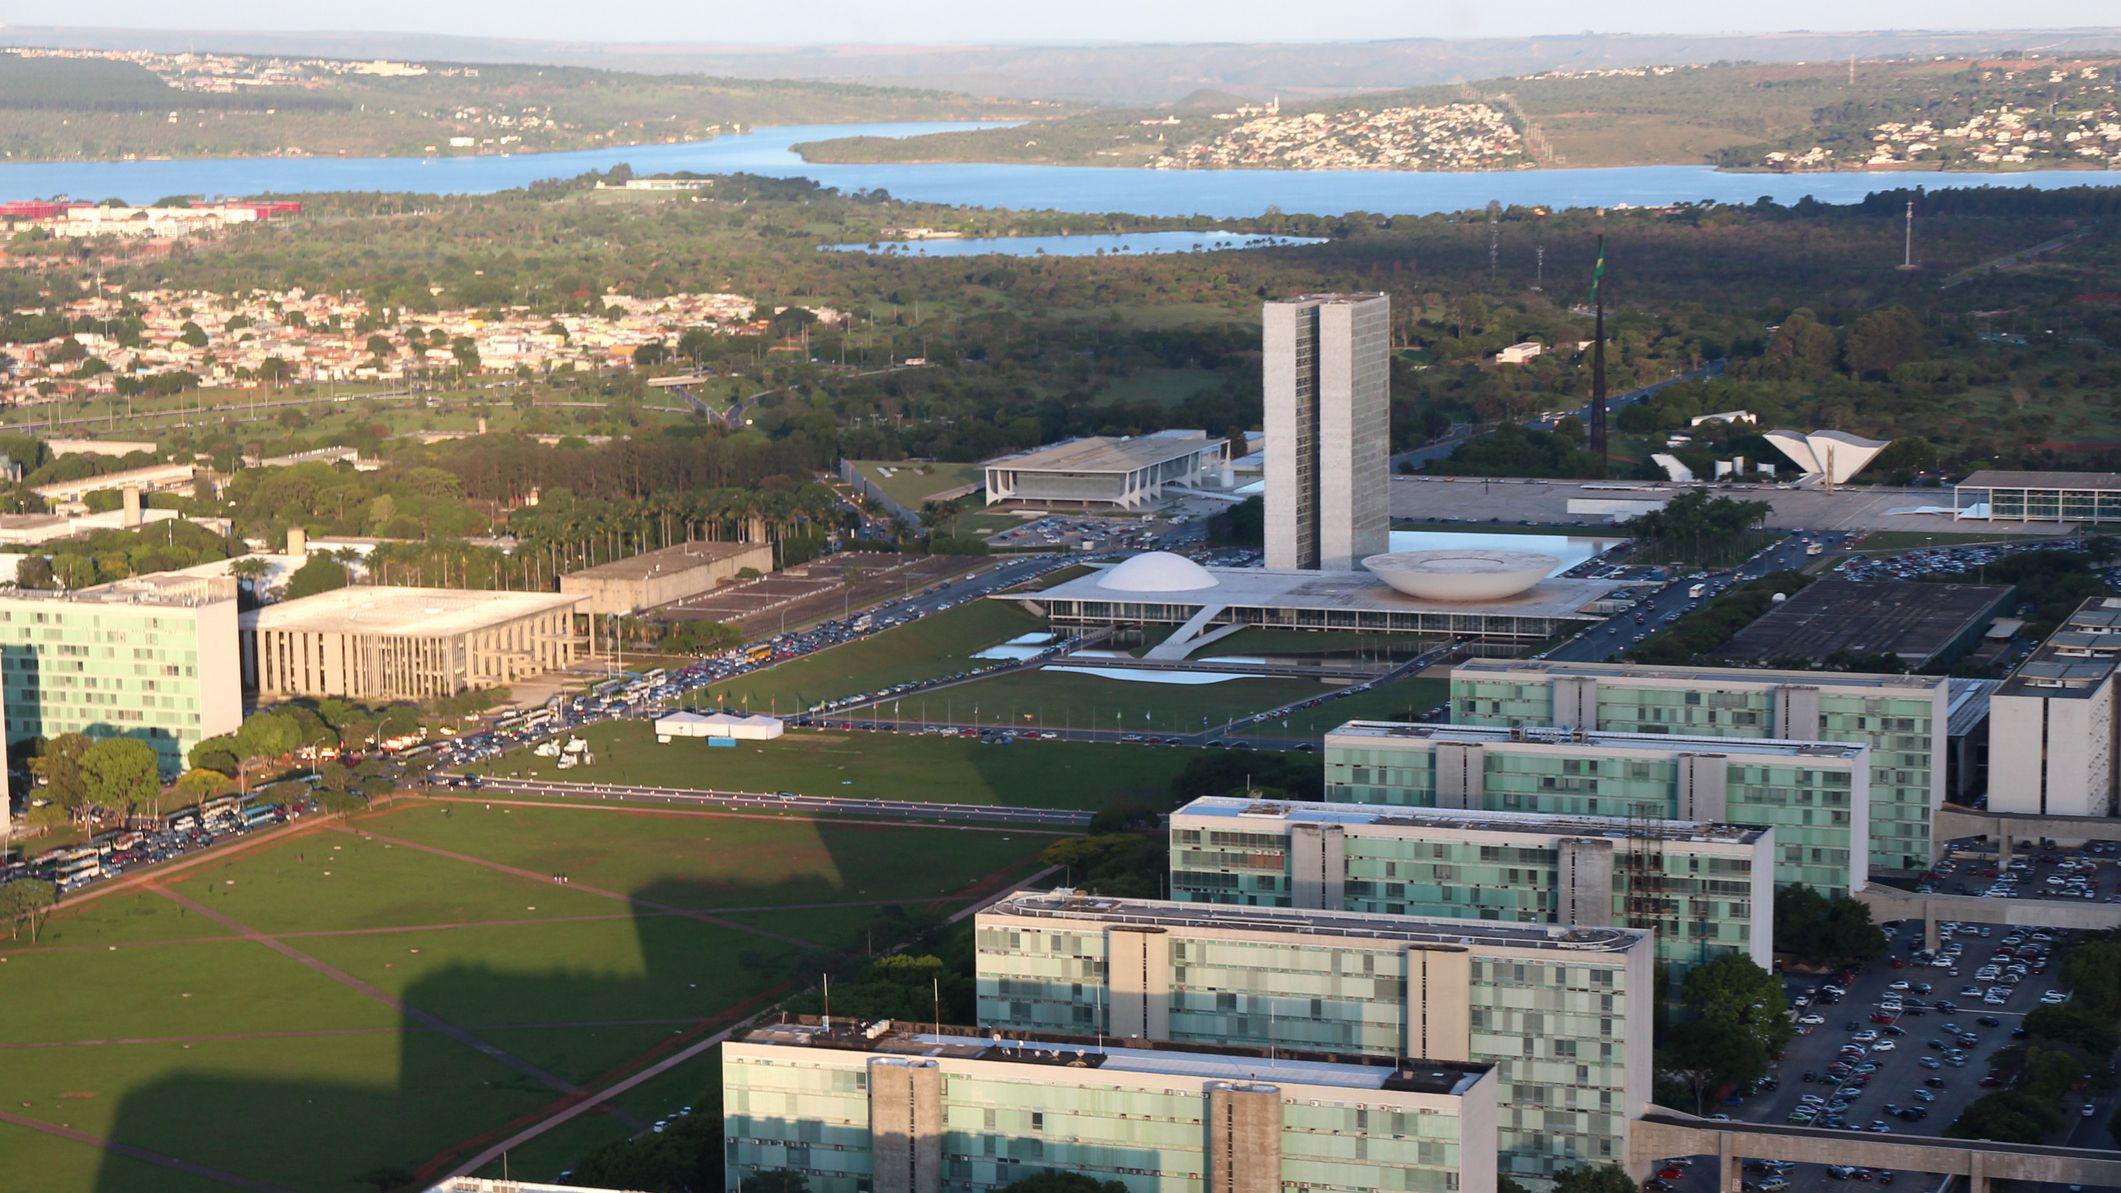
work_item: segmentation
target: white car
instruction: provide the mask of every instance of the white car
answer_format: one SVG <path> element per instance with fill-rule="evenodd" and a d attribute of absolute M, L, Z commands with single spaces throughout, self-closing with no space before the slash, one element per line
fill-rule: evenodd
<path fill-rule="evenodd" d="M 1824 1017 L 1817 1014 L 1808 1014 L 1799 1018 L 1797 1022 L 1802 1025 L 1809 1026 L 1818 1026 L 1823 1025 L 1826 1021 Z"/>
<path fill-rule="evenodd" d="M 1882 1039 L 1871 1045 L 1870 1051 L 1875 1054 L 1895 1051 L 1897 1046 L 1894 1040 L 1888 1039 Z"/>
<path fill-rule="evenodd" d="M 2058 990 L 2049 990 L 2042 994 L 2039 1001 L 2046 1005 L 2060 1005 L 2066 1003 L 2070 1000 L 2071 994 Z"/>

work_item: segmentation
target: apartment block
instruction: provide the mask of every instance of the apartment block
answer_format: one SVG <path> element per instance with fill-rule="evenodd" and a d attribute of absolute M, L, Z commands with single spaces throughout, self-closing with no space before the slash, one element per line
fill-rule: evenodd
<path fill-rule="evenodd" d="M 71 592 L 13 590 L 0 597 L 0 695 L 10 744 L 77 731 L 93 738 L 133 737 L 154 747 L 165 776 L 182 770 L 186 752 L 201 739 L 235 731 L 243 717 L 237 654 L 237 599 L 234 579 L 150 575 Z"/>
<path fill-rule="evenodd" d="M 2121 611 L 2121 598 L 2105 597 L 2086 601 L 1991 694 L 1989 708 L 1989 811 L 2041 815 L 2107 817 L 2117 814 L 2117 758 L 2121 758 Z"/>
<path fill-rule="evenodd" d="M 1193 1044 L 1295 1049 L 1393 1059 L 1412 1056 L 1492 1064 L 1497 1072 L 1497 1133 L 1503 1174 L 1536 1181 L 1581 1163 L 1627 1162 L 1626 1135 L 1632 1112 L 1650 1100 L 1653 933 L 1643 930 L 1484 923 L 1346 912 L 1116 899 L 1058 891 L 1015 894 L 979 914 L 976 935 L 979 1021 L 1003 1033 L 1091 1033 Z"/>
<path fill-rule="evenodd" d="M 1656 959 L 1676 973 L 1723 953 L 1739 953 L 1768 968 L 1773 944 L 1773 833 L 1766 829 L 1686 822 L 1283 803 L 1212 797 L 1194 800 L 1171 815 L 1170 894 L 1174 901 L 1592 929 L 1616 926 L 1656 932 Z"/>
<path fill-rule="evenodd" d="M 1607 732 L 1860 743 L 1870 747 L 1868 832 L 1871 868 L 1922 870 L 1932 858 L 1931 815 L 1944 800 L 1949 738 L 1949 682 L 1941 677 L 1497 659 L 1468 661 L 1453 668 L 1449 717 L 1456 724 L 1519 727 L 1549 726 Z"/>
<path fill-rule="evenodd" d="M 754 1029 L 722 1045 L 726 1190 L 765 1170 L 800 1173 L 813 1193 L 931 1193 L 996 1190 L 1043 1171 L 1070 1172 L 1121 1184 L 1132 1193 L 1276 1193 L 1287 1188 L 1337 1192 L 1495 1193 L 1497 1076 L 1489 1066 L 1428 1060 L 1367 1061 L 1306 1053 L 1047 1035 L 1013 1039 L 981 1028 L 918 1030 L 886 1021 L 870 1025 L 806 1018 Z"/>
<path fill-rule="evenodd" d="M 1868 877 L 1869 746 L 1859 744 L 1614 733 L 1580 730 L 1357 722 L 1343 725 L 1325 736 L 1325 794 L 1327 801 L 1394 807 L 1691 821 L 1773 828 L 1776 885 L 1804 884 L 1830 896 L 1862 889 Z"/>

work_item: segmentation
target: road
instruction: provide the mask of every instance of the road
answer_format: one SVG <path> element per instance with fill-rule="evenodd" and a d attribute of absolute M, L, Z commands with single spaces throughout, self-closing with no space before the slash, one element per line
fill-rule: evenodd
<path fill-rule="evenodd" d="M 759 810 L 850 815 L 887 819 L 1087 827 L 1094 814 L 1088 810 L 955 804 L 730 791 L 486 777 L 469 793 L 521 796 L 649 802 L 733 810 Z M 444 783 L 464 777 L 439 772 L 431 781 Z"/>
<path fill-rule="evenodd" d="M 1427 463 L 1445 458 L 1467 441 L 1488 433 L 1492 428 L 1479 427 L 1467 429 L 1441 440 L 1392 456 L 1391 471 L 1417 469 Z M 1683 381 L 1702 380 L 1720 376 L 1727 361 L 1719 359 L 1696 369 L 1661 380 L 1617 396 L 1609 397 L 1607 404 L 1609 415 L 1623 407 L 1646 400 L 1667 386 Z M 1543 416 L 1526 420 L 1521 424 L 1528 429 L 1548 430 L 1561 417 L 1573 415 L 1588 424 L 1590 404 L 1586 403 L 1565 411 L 1551 420 Z"/>
<path fill-rule="evenodd" d="M 1712 591 L 1697 600 L 1686 595 L 1694 581 L 1683 577 L 1656 589 L 1632 611 L 1612 618 L 1547 652 L 1546 657 L 1562 661 L 1609 661 L 1669 623 L 1712 598 L 1716 590 L 1777 572 L 1801 570 L 1810 560 L 1803 536 L 1788 536 L 1760 552 L 1730 574 L 1718 573 L 1706 582 Z M 1824 556 L 1843 548 L 1853 536 L 1847 532 L 1811 536 L 1824 545 Z"/>

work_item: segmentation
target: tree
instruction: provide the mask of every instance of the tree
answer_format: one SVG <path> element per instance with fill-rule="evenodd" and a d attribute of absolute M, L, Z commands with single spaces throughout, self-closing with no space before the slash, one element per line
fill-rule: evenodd
<path fill-rule="evenodd" d="M 1128 1193 L 1126 1185 L 1116 1180 L 1099 1180 L 1083 1174 L 1074 1172 L 1044 1171 L 1016 1181 L 1004 1187 L 1001 1193 Z"/>
<path fill-rule="evenodd" d="M 84 751 L 79 761 L 90 803 L 103 808 L 128 810 L 153 801 L 160 793 L 159 763 L 154 748 L 134 738 L 110 738 L 96 742 Z"/>
<path fill-rule="evenodd" d="M 1775 919 L 1778 950 L 1798 960 L 1813 964 L 1845 964 L 1874 958 L 1884 954 L 1888 942 L 1873 922 L 1869 908 L 1846 894 L 1830 900 L 1802 883 L 1778 889 L 1775 896 Z"/>
<path fill-rule="evenodd" d="M 1843 358 L 1848 371 L 1860 375 L 1883 376 L 1899 365 L 1919 358 L 1922 354 L 1923 328 L 1919 319 L 1904 306 L 1895 305 L 1865 313 L 1851 324 L 1844 339 Z"/>
<path fill-rule="evenodd" d="M 1681 1002 L 1688 1011 L 1720 1030 L 1733 1032 L 1757 1044 L 1767 1057 L 1779 1053 L 1793 1035 L 1781 981 L 1746 956 L 1727 952 L 1689 971 L 1682 987 Z"/>
<path fill-rule="evenodd" d="M 220 735 L 199 741 L 187 752 L 187 761 L 192 769 L 211 771 L 232 778 L 238 773 L 241 759 L 241 749 L 234 735 Z"/>
<path fill-rule="evenodd" d="M 81 759 L 92 743 L 84 734 L 68 732 L 50 740 L 30 762 L 32 774 L 44 780 L 48 798 L 75 818 L 84 814 L 88 801 L 88 786 L 80 765 Z"/>
<path fill-rule="evenodd" d="M 193 348 L 204 348 L 208 342 L 207 333 L 195 322 L 187 320 L 182 323 L 179 332 L 178 339 L 185 344 Z"/>
<path fill-rule="evenodd" d="M 235 735 L 237 753 L 243 764 L 238 773 L 238 778 L 247 778 L 248 767 L 254 763 L 272 761 L 292 752 L 300 745 L 297 726 L 290 718 L 275 710 L 262 710 L 245 719 Z"/>
<path fill-rule="evenodd" d="M 1624 1169 L 1614 1164 L 1583 1165 L 1563 1170 L 1555 1174 L 1553 1185 L 1554 1193 L 1638 1193 L 1634 1181 Z"/>
<path fill-rule="evenodd" d="M 1766 1072 L 1771 1057 L 1757 1039 L 1704 1018 L 1681 1020 L 1668 1031 L 1665 1046 L 1658 1058 L 1658 1068 L 1682 1079 L 1694 1095 L 1696 1114 L 1703 1113 L 1710 1093 L 1723 1087 L 1754 1081 Z"/>
<path fill-rule="evenodd" d="M 194 767 L 180 775 L 173 786 L 178 797 L 191 801 L 202 801 L 218 794 L 228 786 L 229 775 L 216 769 Z"/>
<path fill-rule="evenodd" d="M 38 941 L 44 923 L 56 902 L 56 888 L 52 883 L 39 879 L 24 878 L 0 884 L 0 919 L 6 922 L 12 940 L 18 939 L 21 932 L 27 929 L 32 945 Z"/>
<path fill-rule="evenodd" d="M 350 573 L 344 565 L 326 555 L 313 555 L 290 577 L 286 592 L 287 599 L 296 599 L 345 587 L 351 582 Z"/>

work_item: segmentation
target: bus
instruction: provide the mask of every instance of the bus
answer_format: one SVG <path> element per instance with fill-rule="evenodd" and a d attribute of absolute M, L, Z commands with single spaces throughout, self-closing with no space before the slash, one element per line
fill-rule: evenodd
<path fill-rule="evenodd" d="M 640 682 L 652 686 L 659 685 L 664 682 L 666 675 L 665 669 L 659 667 L 650 669 L 640 676 Z"/>
<path fill-rule="evenodd" d="M 220 819 L 236 815 L 238 810 L 238 799 L 233 796 L 221 796 L 202 802 L 198 809 L 202 822 L 210 827 Z"/>
<path fill-rule="evenodd" d="M 273 805 L 260 804 L 244 810 L 241 817 L 245 828 L 255 828 L 276 820 L 277 810 Z"/>
<path fill-rule="evenodd" d="M 744 661 L 754 666 L 771 660 L 774 653 L 774 647 L 769 643 L 760 643 L 747 648 L 744 653 Z"/>
<path fill-rule="evenodd" d="M 86 881 L 100 875 L 102 867 L 102 858 L 94 848 L 67 851 L 52 868 L 52 880 L 62 885 Z"/>
<path fill-rule="evenodd" d="M 1706 584 L 1697 582 L 1689 587 L 1687 594 L 1690 599 L 1698 599 L 1702 597 L 1706 590 Z"/>

